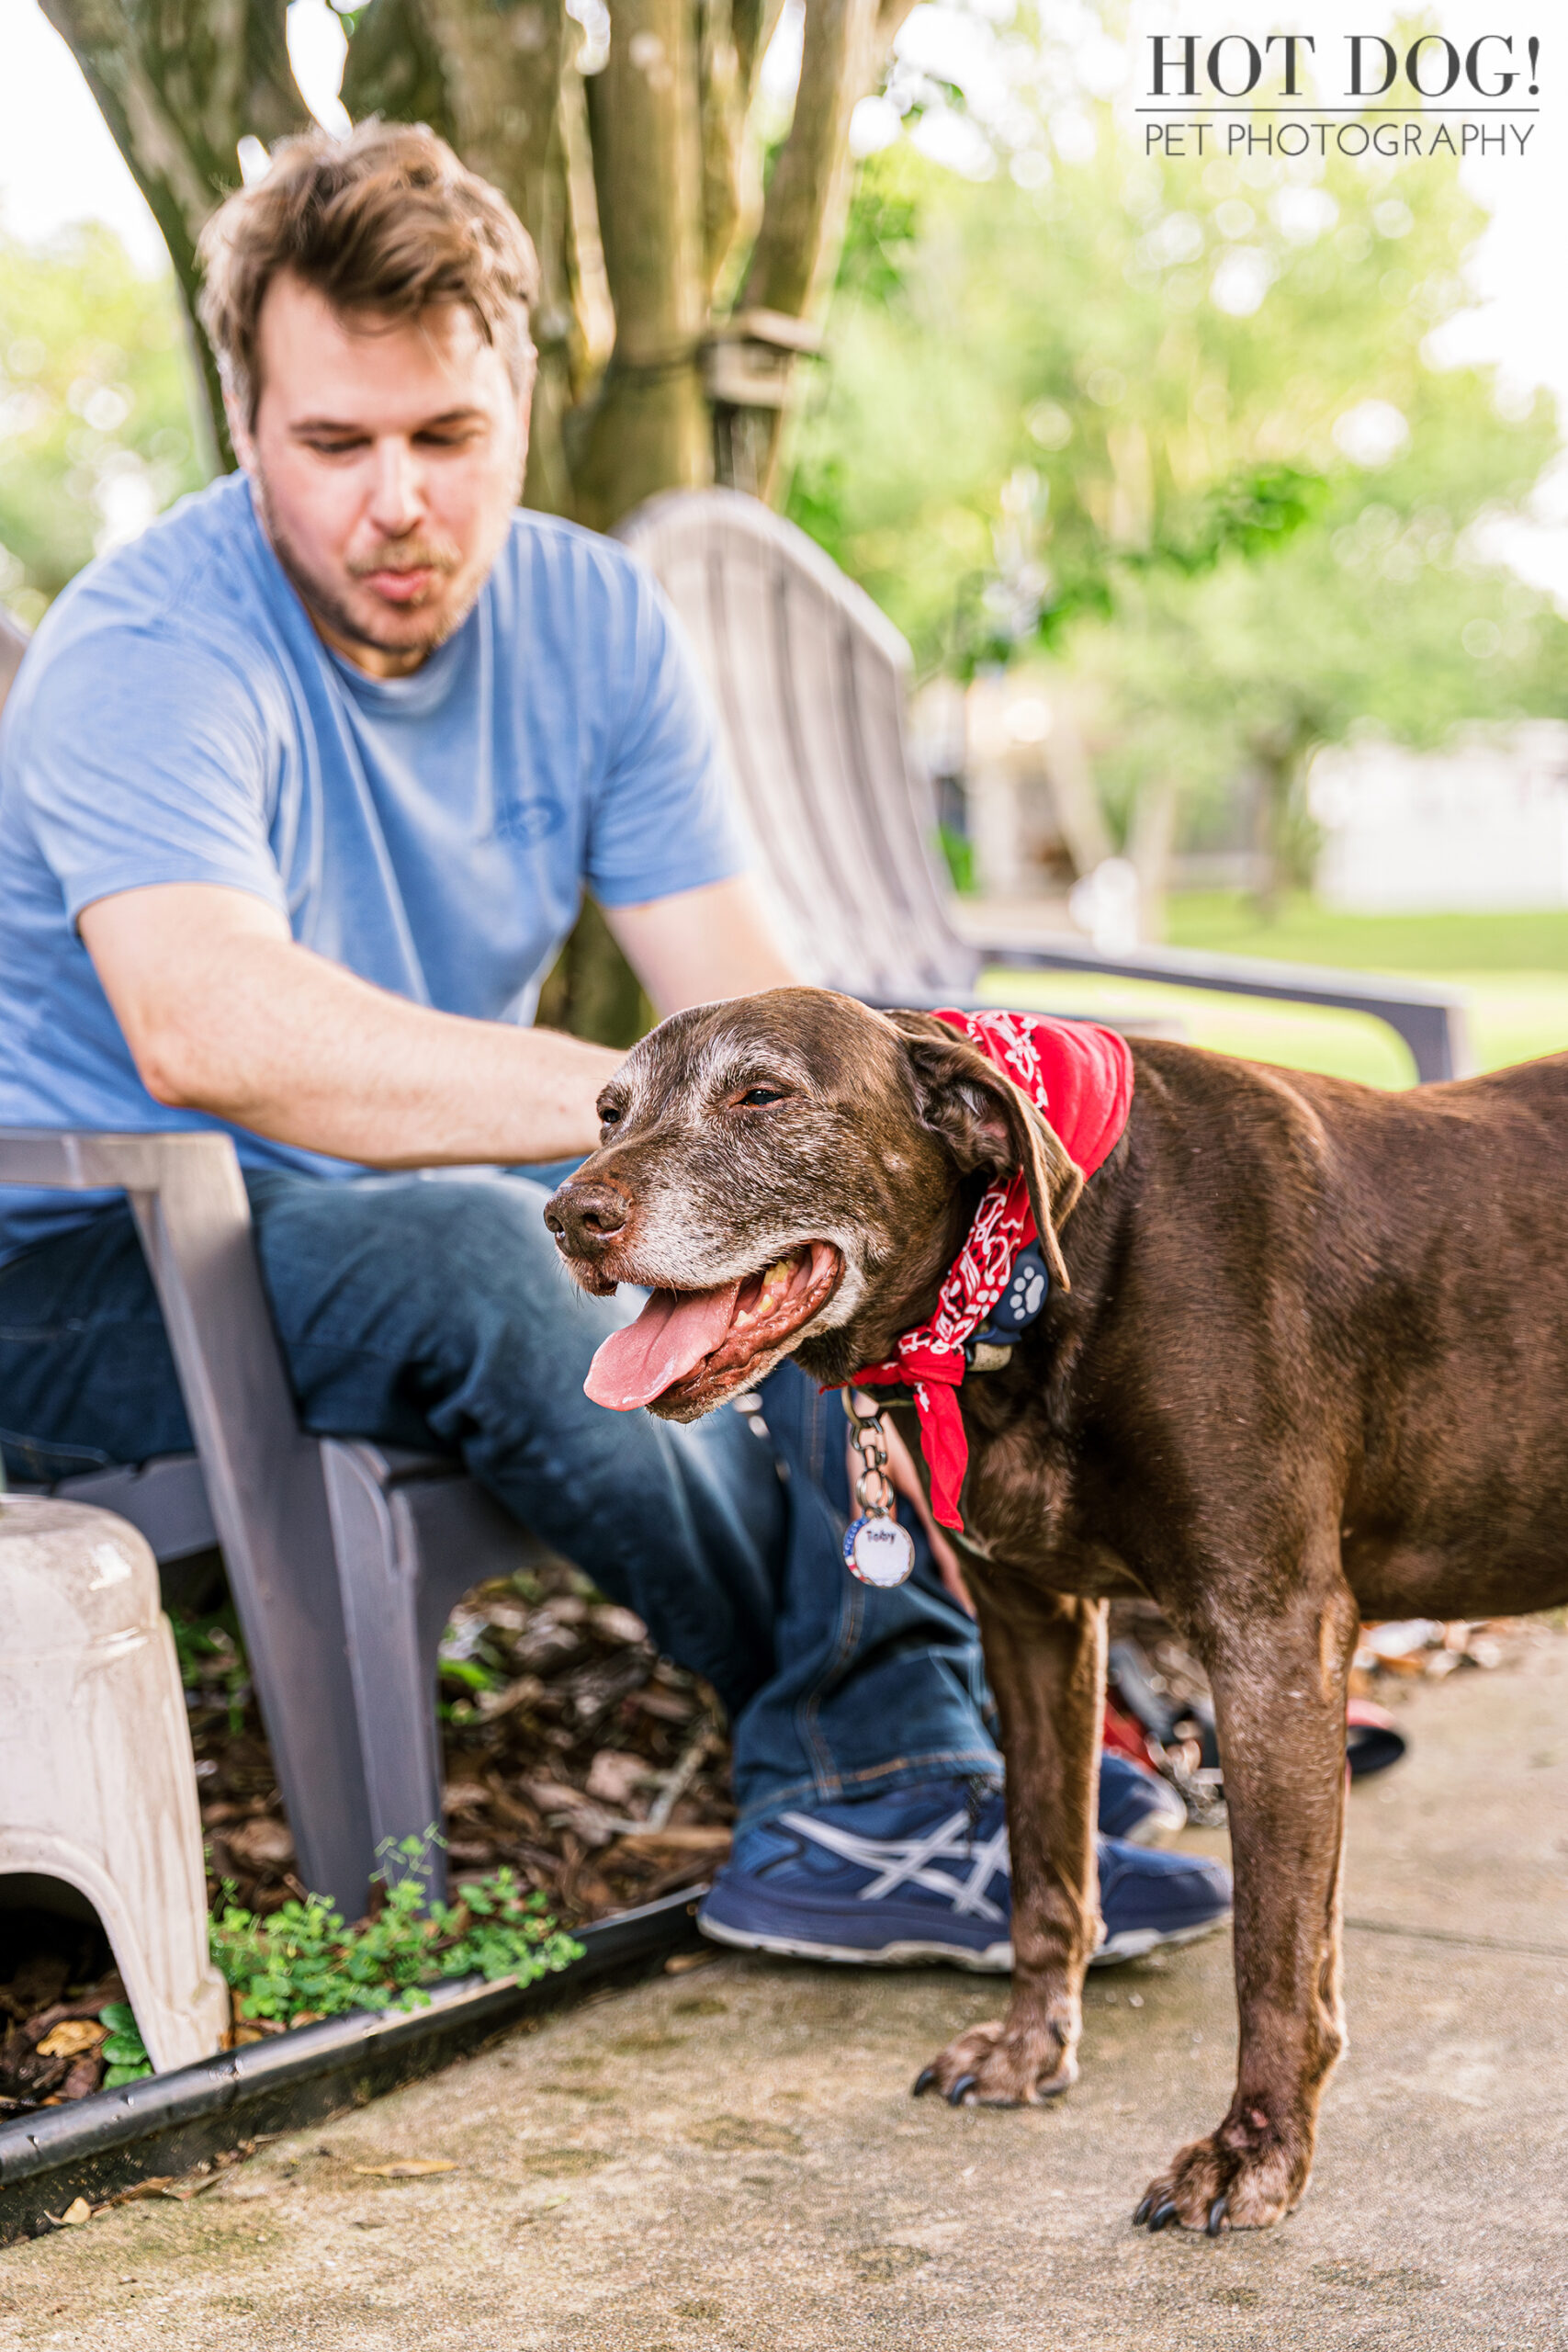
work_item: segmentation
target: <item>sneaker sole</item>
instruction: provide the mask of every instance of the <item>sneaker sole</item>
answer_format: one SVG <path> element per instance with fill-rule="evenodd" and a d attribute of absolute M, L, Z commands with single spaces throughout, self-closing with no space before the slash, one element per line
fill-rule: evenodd
<path fill-rule="evenodd" d="M 944 1942 L 899 1939 L 874 1950 L 751 1929 L 740 1929 L 699 1915 L 697 1924 L 704 1936 L 732 1947 L 766 1951 L 787 1957 L 883 1968 L 947 1963 L 976 1973 L 1009 1973 L 1014 1962 L 1010 1941 L 976 1950 Z"/>
<path fill-rule="evenodd" d="M 1232 1915 L 1229 1908 L 1209 1919 L 1182 1929 L 1161 1931 L 1153 1929 L 1125 1930 L 1100 1945 L 1087 1964 L 1091 1968 L 1119 1964 L 1145 1957 L 1152 1951 L 1167 1950 L 1198 1940 L 1230 1924 Z"/>
<path fill-rule="evenodd" d="M 742 1929 L 698 1915 L 697 1926 L 705 1938 L 735 1948 L 761 1951 L 783 1956 L 854 1965 L 886 1968 L 946 1963 L 975 1973 L 1010 1973 L 1014 1963 L 1010 1940 L 976 1950 L 943 1942 L 897 1939 L 874 1951 L 757 1929 Z M 1122 1964 L 1161 1951 L 1195 1942 L 1228 1925 L 1232 1914 L 1228 1911 L 1184 1929 L 1163 1931 L 1150 1929 L 1123 1931 L 1100 1947 L 1088 1962 L 1089 1968 Z"/>

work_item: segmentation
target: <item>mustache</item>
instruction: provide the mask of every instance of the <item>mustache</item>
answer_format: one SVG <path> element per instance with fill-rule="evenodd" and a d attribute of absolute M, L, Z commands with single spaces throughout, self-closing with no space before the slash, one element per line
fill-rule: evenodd
<path fill-rule="evenodd" d="M 446 574 L 455 571 L 461 562 L 460 551 L 449 541 L 430 537 L 411 537 L 403 539 L 385 541 L 375 552 L 350 560 L 347 567 L 350 576 L 359 580 L 382 571 L 412 571 L 427 568 Z"/>

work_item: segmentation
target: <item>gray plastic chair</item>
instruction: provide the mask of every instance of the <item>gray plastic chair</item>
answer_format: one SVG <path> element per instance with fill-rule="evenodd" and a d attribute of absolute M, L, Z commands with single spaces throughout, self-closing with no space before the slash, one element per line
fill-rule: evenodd
<path fill-rule="evenodd" d="M 907 643 L 882 613 L 802 531 L 744 493 L 719 489 L 663 493 L 644 503 L 616 533 L 656 574 L 685 626 L 714 695 L 733 774 L 759 849 L 776 919 L 807 976 L 883 1006 L 969 1002 L 986 967 L 1078 969 L 1371 1012 L 1405 1040 L 1423 1082 L 1462 1075 L 1468 1068 L 1461 997 L 1451 989 L 1365 974 L 1155 947 L 1107 958 L 1085 941 L 966 943 L 953 927 L 936 857 L 935 797 L 910 753 L 903 718 L 912 662 Z"/>
<path fill-rule="evenodd" d="M 248 1204 L 230 1138 L 219 1135 L 115 1136 L 0 1131 L 0 1182 L 125 1190 L 131 1201 L 170 1337 L 197 1453 L 65 1479 L 52 1491 L 115 1510 L 141 1528 L 164 1565 L 221 1544 L 305 1883 L 356 1912 L 378 1849 L 440 1820 L 440 1747 L 434 1702 L 436 1645 L 453 1602 L 478 1581 L 521 1566 L 532 1541 L 453 1461 L 305 1436 L 299 1430 L 251 1243 Z M 806 536 L 747 496 L 714 491 L 660 495 L 627 519 L 619 535 L 659 576 L 684 621 L 715 692 L 728 749 L 778 919 L 806 975 L 884 1005 L 970 1001 L 985 965 L 1079 967 L 1373 1012 L 1407 1039 L 1424 1080 L 1455 1074 L 1462 1064 L 1458 1001 L 1440 989 L 1156 949 L 1111 961 L 1087 947 L 965 944 L 952 926 L 934 855 L 935 804 L 908 752 L 903 718 L 910 655 L 897 629 Z M 0 694 L 22 641 L 0 614 Z"/>

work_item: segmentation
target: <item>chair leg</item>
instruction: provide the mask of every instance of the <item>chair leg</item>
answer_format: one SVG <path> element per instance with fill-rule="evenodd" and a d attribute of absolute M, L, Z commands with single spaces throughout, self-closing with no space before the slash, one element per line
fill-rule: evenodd
<path fill-rule="evenodd" d="M 419 1620 L 421 1560 L 407 1521 L 382 1481 L 380 1459 L 373 1448 L 327 1439 L 321 1449 L 333 1526 L 375 1857 L 378 1862 L 389 1860 L 408 1838 L 426 1839 L 442 1826 L 441 1751 L 434 1701 L 434 1662 L 423 1657 Z M 433 1900 L 446 1896 L 445 1849 L 429 1841 L 416 1869 Z"/>

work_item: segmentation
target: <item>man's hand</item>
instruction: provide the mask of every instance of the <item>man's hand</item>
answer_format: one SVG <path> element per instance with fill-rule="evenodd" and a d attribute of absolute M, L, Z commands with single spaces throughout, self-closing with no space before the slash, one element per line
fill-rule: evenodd
<path fill-rule="evenodd" d="M 148 1091 L 169 1106 L 203 1111 L 285 1143 L 380 1167 L 547 1161 L 592 1150 L 599 1137 L 595 1097 L 622 1056 L 558 1033 L 434 1012 L 370 984 L 293 941 L 283 916 L 248 891 L 183 883 L 136 889 L 95 901 L 79 918 L 82 935 Z M 615 928 L 660 1012 L 787 981 L 792 976 L 767 939 L 765 922 L 746 881 L 733 881 L 615 913 Z"/>

